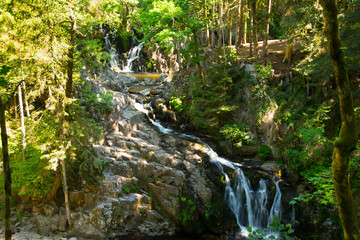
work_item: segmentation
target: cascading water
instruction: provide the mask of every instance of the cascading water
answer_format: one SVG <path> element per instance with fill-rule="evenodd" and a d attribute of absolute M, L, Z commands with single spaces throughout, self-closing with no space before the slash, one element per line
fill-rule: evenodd
<path fill-rule="evenodd" d="M 129 56 L 128 56 L 126 65 L 122 70 L 122 72 L 132 72 L 132 62 L 137 59 L 139 58 L 140 54 L 144 44 L 144 42 L 143 42 L 138 45 L 130 49 Z"/>
<path fill-rule="evenodd" d="M 226 185 L 225 190 L 225 199 L 229 207 L 235 216 L 243 235 L 248 236 L 247 226 L 249 226 L 253 229 L 264 229 L 268 234 L 272 233 L 269 225 L 273 220 L 276 217 L 280 219 L 282 210 L 281 201 L 281 196 L 282 196 L 278 182 L 274 182 L 276 189 L 276 193 L 271 206 L 270 210 L 268 210 L 269 201 L 268 196 L 268 192 L 265 180 L 260 179 L 259 184 L 259 188 L 256 190 L 252 189 L 251 184 L 249 180 L 241 169 L 242 165 L 238 163 L 234 163 L 226 159 L 221 157 L 207 144 L 196 137 L 191 135 L 178 133 L 171 129 L 163 127 L 158 121 L 150 118 L 149 115 L 149 111 L 144 108 L 142 104 L 133 101 L 133 105 L 137 110 L 146 114 L 153 125 L 157 127 L 161 133 L 175 135 L 181 138 L 198 142 L 202 144 L 206 147 L 205 151 L 213 162 L 224 176 Z M 234 176 L 231 181 L 223 167 L 231 168 L 234 172 Z"/>
<path fill-rule="evenodd" d="M 113 47 L 109 37 L 109 34 L 107 33 L 104 39 L 105 43 L 105 49 L 110 53 L 111 57 L 110 61 L 110 65 L 112 69 L 119 69 L 118 61 L 119 63 L 118 54 L 116 48 Z"/>

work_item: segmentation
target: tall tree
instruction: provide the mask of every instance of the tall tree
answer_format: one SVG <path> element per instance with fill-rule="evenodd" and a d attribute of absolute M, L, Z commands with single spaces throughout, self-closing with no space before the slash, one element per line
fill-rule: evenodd
<path fill-rule="evenodd" d="M 334 69 L 340 107 L 341 119 L 342 124 L 338 139 L 334 143 L 334 148 L 332 166 L 332 172 L 334 183 L 337 202 L 339 206 L 339 214 L 344 234 L 344 240 L 356 240 L 360 239 L 360 234 L 357 222 L 357 218 L 349 178 L 349 171 L 350 154 L 356 147 L 358 139 L 358 133 L 352 95 L 349 84 L 348 68 L 345 59 L 344 53 L 341 46 L 341 42 L 339 32 L 339 26 L 337 16 L 337 8 L 335 0 L 321 0 L 320 2 L 323 8 L 323 12 L 325 23 L 325 31 L 328 41 L 328 45 Z"/>
<path fill-rule="evenodd" d="M 265 18 L 265 25 L 266 27 L 264 36 L 263 45 L 262 57 L 265 58 L 263 57 L 267 56 L 268 41 L 269 35 L 270 17 L 272 5 L 273 0 L 267 0 L 267 14 Z"/>
<path fill-rule="evenodd" d="M 238 0 L 238 6 L 237 26 L 237 35 L 236 44 L 236 48 L 239 48 L 242 44 L 243 33 L 244 27 L 244 1 L 246 0 Z"/>
<path fill-rule="evenodd" d="M 67 73 L 66 92 L 66 96 L 67 98 L 71 98 L 72 89 L 73 81 L 74 58 L 75 43 L 76 29 L 76 17 L 70 5 L 70 11 L 69 22 L 71 27 L 70 28 L 70 46 L 68 52 L 68 56 Z"/>
<path fill-rule="evenodd" d="M 203 0 L 204 12 L 205 26 L 206 24 L 205 35 L 205 39 L 206 37 L 205 44 L 206 42 L 205 46 L 209 46 L 211 44 L 210 39 L 210 31 L 208 15 L 208 5 L 207 0 Z"/>
<path fill-rule="evenodd" d="M 212 12 L 211 27 L 212 25 L 211 30 L 211 48 L 214 48 L 215 46 L 215 20 L 216 4 L 214 3 L 212 3 Z"/>
<path fill-rule="evenodd" d="M 223 34 L 224 30 L 223 21 L 224 20 L 223 17 L 223 11 L 224 13 L 223 4 L 223 0 L 219 0 L 219 12 L 218 25 L 219 23 L 218 28 L 218 46 L 220 49 L 223 44 Z"/>
<path fill-rule="evenodd" d="M 10 240 L 12 235 L 11 230 L 11 175 L 10 162 L 8 146 L 8 140 L 6 124 L 5 111 L 6 106 L 9 102 L 9 101 L 14 95 L 17 88 L 21 83 L 21 81 L 6 101 L 0 97 L 0 125 L 1 131 L 2 149 L 3 161 L 4 177 L 5 199 L 5 239 Z M 6 66 L 2 65 L 1 68 L 1 75 L 6 75 L 8 70 L 5 70 Z M 5 79 L 2 77 L 0 77 L 0 82 L 5 82 Z"/>
<path fill-rule="evenodd" d="M 257 27 L 256 12 L 257 0 L 252 0 L 251 3 L 251 29 L 252 33 L 251 36 L 253 40 L 252 40 L 254 48 L 254 54 L 255 58 L 258 58 L 258 42 L 257 31 Z"/>

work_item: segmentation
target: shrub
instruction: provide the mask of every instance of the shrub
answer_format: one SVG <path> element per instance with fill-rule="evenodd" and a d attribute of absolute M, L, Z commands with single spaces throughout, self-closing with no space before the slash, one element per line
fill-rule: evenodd
<path fill-rule="evenodd" d="M 272 151 L 270 147 L 268 145 L 262 144 L 259 149 L 258 152 L 258 156 L 263 160 L 269 159 L 271 157 Z"/>
<path fill-rule="evenodd" d="M 235 124 L 223 126 L 220 131 L 224 136 L 226 139 L 231 141 L 235 143 L 235 145 L 239 147 L 243 145 L 249 145 L 254 143 L 253 134 L 249 131 L 249 127 L 247 125 L 243 124 L 235 123 Z"/>

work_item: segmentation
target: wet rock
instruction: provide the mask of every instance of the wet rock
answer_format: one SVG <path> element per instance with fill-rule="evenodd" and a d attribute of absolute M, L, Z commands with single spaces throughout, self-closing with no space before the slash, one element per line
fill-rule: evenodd
<path fill-rule="evenodd" d="M 151 85 L 155 83 L 149 78 L 147 76 L 145 79 L 144 77 L 144 83 L 147 85 Z"/>
<path fill-rule="evenodd" d="M 221 149 L 227 157 L 228 156 L 234 156 L 234 149 L 233 144 L 229 141 L 220 141 L 219 144 Z"/>
<path fill-rule="evenodd" d="M 118 80 L 113 80 L 108 82 L 108 87 L 113 90 L 116 91 L 120 91 L 124 90 L 125 86 L 123 82 Z"/>
<path fill-rule="evenodd" d="M 160 95 L 161 94 L 163 90 L 158 88 L 152 88 L 151 91 L 151 95 Z"/>
<path fill-rule="evenodd" d="M 166 74 L 162 74 L 156 81 L 156 83 L 163 83 L 163 82 L 168 76 Z"/>
<path fill-rule="evenodd" d="M 281 172 L 281 166 L 278 164 L 274 162 L 267 162 L 263 164 L 262 163 L 261 168 L 268 172 L 272 172 L 275 175 L 279 175 Z"/>
<path fill-rule="evenodd" d="M 177 118 L 175 112 L 171 111 L 168 112 L 170 117 L 171 121 L 176 122 L 177 120 Z"/>
<path fill-rule="evenodd" d="M 144 95 L 142 96 L 146 96 L 150 95 L 151 91 L 151 90 L 152 89 L 148 88 L 146 89 L 145 89 L 139 92 L 139 94 Z"/>
<path fill-rule="evenodd" d="M 150 93 L 151 89 L 149 87 L 145 86 L 131 86 L 128 91 L 131 93 L 143 95 L 141 96 L 148 96 Z"/>
<path fill-rule="evenodd" d="M 163 98 L 156 98 L 153 104 L 154 110 L 155 113 L 158 114 L 162 114 L 168 110 L 166 104 L 166 100 Z"/>
<path fill-rule="evenodd" d="M 237 147 L 236 150 L 238 155 L 243 156 L 249 157 L 257 155 L 257 148 L 252 146 L 239 146 L 241 147 Z"/>

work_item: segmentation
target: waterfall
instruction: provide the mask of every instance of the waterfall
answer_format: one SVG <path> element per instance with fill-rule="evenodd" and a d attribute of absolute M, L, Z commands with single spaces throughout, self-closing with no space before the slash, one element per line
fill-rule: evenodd
<path fill-rule="evenodd" d="M 276 189 L 276 193 L 271 205 L 270 211 L 267 206 L 272 202 L 268 198 L 269 194 L 265 180 L 261 179 L 259 181 L 259 188 L 256 190 L 252 188 L 249 180 L 241 169 L 242 164 L 232 162 L 219 156 L 209 145 L 202 141 L 197 137 L 191 135 L 179 133 L 163 126 L 156 120 L 149 117 L 149 111 L 145 109 L 143 105 L 133 100 L 132 102 L 135 109 L 146 114 L 153 125 L 159 129 L 159 131 L 163 133 L 177 136 L 181 138 L 198 142 L 206 147 L 205 152 L 209 157 L 211 162 L 215 164 L 224 177 L 226 186 L 225 187 L 225 199 L 229 207 L 236 217 L 237 223 L 241 230 L 243 235 L 248 236 L 247 226 L 250 226 L 253 230 L 260 229 L 264 229 L 269 234 L 274 235 L 268 225 L 273 222 L 274 217 L 281 219 L 282 208 L 281 203 L 281 191 L 278 182 L 273 182 Z M 231 180 L 223 167 L 231 168 L 234 172 L 234 178 Z"/>
<path fill-rule="evenodd" d="M 104 39 L 105 43 L 105 49 L 110 53 L 111 57 L 110 61 L 110 65 L 112 69 L 119 69 L 118 61 L 119 63 L 118 54 L 116 48 L 113 47 L 111 42 L 109 38 L 109 34 L 107 33 Z"/>
<path fill-rule="evenodd" d="M 144 44 L 144 42 L 143 42 L 138 45 L 130 49 L 129 56 L 128 54 L 126 66 L 123 68 L 122 72 L 132 72 L 132 62 L 137 59 L 139 58 L 140 54 Z"/>
<path fill-rule="evenodd" d="M 269 192 L 268 192 L 265 180 L 261 179 L 259 181 L 259 188 L 256 190 L 252 188 L 249 180 L 241 169 L 242 164 L 237 164 L 221 157 L 206 144 L 202 143 L 208 148 L 207 153 L 210 157 L 211 162 L 213 162 L 224 176 L 226 186 L 225 189 L 225 199 L 229 207 L 236 217 L 237 223 L 244 235 L 247 235 L 247 227 L 249 226 L 254 230 L 259 229 L 264 229 L 269 234 L 271 233 L 271 229 L 269 229 L 269 224 L 272 223 L 274 217 L 281 218 L 281 213 L 282 209 L 281 204 L 281 191 L 278 182 L 274 182 L 276 189 L 276 193 L 269 211 L 267 207 L 269 200 L 268 198 Z M 230 180 L 229 176 L 224 170 L 224 166 L 225 166 L 234 170 L 234 176 L 232 180 Z"/>

